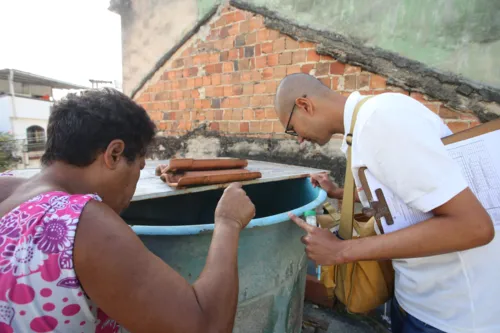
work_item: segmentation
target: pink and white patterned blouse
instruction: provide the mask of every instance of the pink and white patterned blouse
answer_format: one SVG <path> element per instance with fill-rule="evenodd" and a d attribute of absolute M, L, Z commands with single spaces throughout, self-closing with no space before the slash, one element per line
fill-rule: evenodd
<path fill-rule="evenodd" d="M 49 192 L 37 196 L 21 204 L 0 219 L 0 333 L 9 332 L 88 332 L 117 333 L 122 331 L 118 323 L 112 320 L 89 299 L 81 288 L 73 266 L 73 252 L 76 229 L 84 206 L 91 200 L 102 201 L 96 194 L 72 195 L 62 192 Z"/>

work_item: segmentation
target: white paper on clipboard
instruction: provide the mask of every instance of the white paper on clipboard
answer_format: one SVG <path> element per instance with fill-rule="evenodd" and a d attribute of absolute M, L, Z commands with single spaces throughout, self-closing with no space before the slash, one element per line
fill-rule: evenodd
<path fill-rule="evenodd" d="M 445 146 L 449 154 L 458 164 L 470 188 L 490 215 L 494 223 L 496 228 L 500 228 L 500 149 L 498 145 L 500 142 L 500 130 L 496 130 L 472 138 L 449 144 Z M 374 190 L 381 188 L 395 224 L 388 225 L 384 217 L 381 218 L 382 225 L 386 234 L 412 225 L 426 220 L 432 217 L 433 213 L 424 213 L 407 205 L 388 188 L 379 182 L 368 169 L 365 172 L 366 179 L 373 196 L 373 200 L 378 200 Z"/>

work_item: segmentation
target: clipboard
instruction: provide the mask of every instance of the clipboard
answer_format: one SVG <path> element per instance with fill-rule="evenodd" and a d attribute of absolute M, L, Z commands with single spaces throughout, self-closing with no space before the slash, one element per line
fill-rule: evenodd
<path fill-rule="evenodd" d="M 358 171 L 358 175 L 360 182 L 369 204 L 370 215 L 374 217 L 381 233 L 384 233 L 381 217 L 385 217 L 387 225 L 392 225 L 394 221 L 382 189 L 379 188 L 374 191 L 378 200 L 374 199 L 365 174 L 367 167 L 361 167 Z M 500 118 L 499 118 L 466 130 L 444 137 L 441 139 L 444 145 L 447 145 L 465 140 L 479 136 L 488 133 L 500 130 Z"/>

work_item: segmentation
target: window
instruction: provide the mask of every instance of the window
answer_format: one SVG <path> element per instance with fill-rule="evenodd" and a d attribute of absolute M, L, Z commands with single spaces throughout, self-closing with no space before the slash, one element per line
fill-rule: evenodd
<path fill-rule="evenodd" d="M 45 140 L 45 131 L 42 127 L 34 125 L 27 128 L 27 135 L 28 151 L 37 151 L 44 150 Z"/>

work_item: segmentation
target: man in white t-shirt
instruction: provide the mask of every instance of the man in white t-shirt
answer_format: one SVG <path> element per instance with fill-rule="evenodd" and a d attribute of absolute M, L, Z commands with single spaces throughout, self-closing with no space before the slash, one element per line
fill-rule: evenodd
<path fill-rule="evenodd" d="M 434 217 L 409 227 L 374 237 L 342 241 L 327 230 L 306 225 L 303 220 L 291 215 L 292 219 L 308 232 L 303 239 L 309 258 L 322 266 L 364 260 L 392 259 L 396 274 L 395 300 L 393 300 L 392 323 L 394 333 L 431 332 L 487 333 L 500 331 L 500 242 L 494 231 L 498 228 L 468 186 L 459 168 L 446 151 L 441 138 L 452 133 L 441 119 L 422 104 L 406 95 L 397 93 L 385 93 L 371 98 L 360 108 L 352 138 L 352 169 L 361 202 L 367 207 L 366 198 L 359 184 L 356 171 L 365 165 L 376 178 L 409 206 L 424 212 L 432 212 Z M 306 74 L 293 74 L 283 79 L 278 88 L 275 102 L 276 112 L 287 133 L 298 137 L 299 142 L 308 141 L 322 145 L 326 144 L 334 134 L 345 134 L 349 132 L 353 112 L 356 104 L 364 98 L 356 91 L 347 98 L 331 90 L 314 77 Z M 312 175 L 312 182 L 326 190 L 330 197 L 342 199 L 343 190 L 338 188 L 324 175 Z M 345 137 L 342 150 L 347 151 Z"/>

